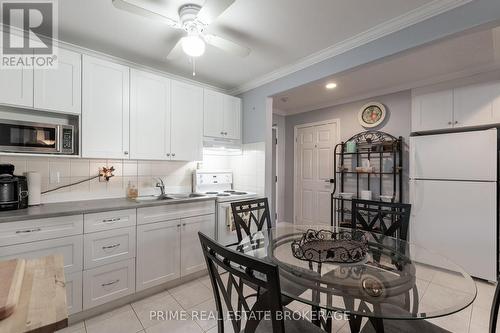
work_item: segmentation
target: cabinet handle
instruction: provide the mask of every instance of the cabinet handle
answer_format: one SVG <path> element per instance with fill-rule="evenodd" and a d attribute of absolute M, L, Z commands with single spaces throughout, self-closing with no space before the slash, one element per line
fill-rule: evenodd
<path fill-rule="evenodd" d="M 452 125 L 452 122 L 450 121 L 449 120 L 448 125 Z"/>
<path fill-rule="evenodd" d="M 16 234 L 21 234 L 28 233 L 37 232 L 41 231 L 41 228 L 36 228 L 34 229 L 20 230 L 16 231 Z"/>
<path fill-rule="evenodd" d="M 174 153 L 172 153 L 172 157 L 175 157 L 177 155 Z"/>
<path fill-rule="evenodd" d="M 222 135 L 224 135 L 224 132 L 222 131 L 219 133 Z"/>
<path fill-rule="evenodd" d="M 121 218 L 113 218 L 111 219 L 106 219 L 102 220 L 102 222 L 108 224 L 112 224 L 116 222 L 121 220 Z"/>
<path fill-rule="evenodd" d="M 172 154 L 168 153 L 166 155 L 167 157 L 171 157 L 169 156 Z"/>
<path fill-rule="evenodd" d="M 181 225 L 182 224 L 177 224 L 178 229 Z"/>
<path fill-rule="evenodd" d="M 128 155 L 130 153 L 128 151 L 124 151 L 124 155 Z"/>
<path fill-rule="evenodd" d="M 458 124 L 460 122 L 456 121 L 455 120 L 454 124 Z"/>
<path fill-rule="evenodd" d="M 117 283 L 121 280 L 120 279 L 116 279 L 116 280 L 101 284 L 102 287 L 109 286 Z"/>
<path fill-rule="evenodd" d="M 184 226 L 186 226 L 186 223 L 181 224 Z"/>
<path fill-rule="evenodd" d="M 120 246 L 121 244 L 119 243 L 118 243 L 111 245 L 107 246 L 103 246 L 102 249 L 104 250 L 108 249 L 112 249 Z"/>

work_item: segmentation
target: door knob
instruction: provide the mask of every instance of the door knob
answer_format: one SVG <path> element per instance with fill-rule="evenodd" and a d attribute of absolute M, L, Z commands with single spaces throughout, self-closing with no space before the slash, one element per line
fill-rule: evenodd
<path fill-rule="evenodd" d="M 329 179 L 324 181 L 327 183 L 331 183 L 332 185 L 335 181 L 335 179 Z"/>

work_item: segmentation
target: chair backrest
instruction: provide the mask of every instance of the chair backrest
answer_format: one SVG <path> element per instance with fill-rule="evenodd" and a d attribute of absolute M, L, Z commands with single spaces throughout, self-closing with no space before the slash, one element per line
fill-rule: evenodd
<path fill-rule="evenodd" d="M 395 203 L 390 203 L 375 201 L 353 199 L 352 204 L 352 228 L 356 228 L 377 233 L 407 241 L 408 239 L 408 230 L 410 218 L 411 206 L 410 204 Z"/>
<path fill-rule="evenodd" d="M 283 319 L 277 316 L 278 311 L 283 311 L 278 266 L 260 259 L 251 257 L 221 245 L 199 231 L 199 237 L 209 273 L 215 298 L 218 317 L 218 333 L 224 333 L 224 316 L 222 301 L 224 301 L 234 332 L 242 332 L 242 319 L 246 319 L 244 333 L 254 333 L 262 319 L 272 319 L 273 333 L 285 333 Z M 248 290 L 259 290 L 258 294 L 249 294 L 244 292 Z M 255 302 L 251 307 L 248 302 L 251 297 Z M 262 318 L 265 313 L 267 318 Z"/>
<path fill-rule="evenodd" d="M 498 317 L 500 308 L 500 278 L 498 279 L 497 280 L 497 284 L 494 295 L 492 303 L 490 318 L 489 328 L 489 332 L 492 333 L 496 333 Z"/>
<path fill-rule="evenodd" d="M 269 207 L 267 198 L 260 198 L 262 199 L 257 199 L 231 203 L 232 212 L 238 239 L 238 243 L 242 241 L 243 237 L 248 236 L 253 232 L 261 231 L 265 227 L 268 229 L 272 228 Z M 255 224 L 255 228 L 252 229 L 252 224 Z M 242 231 L 244 231 L 244 235 Z"/>

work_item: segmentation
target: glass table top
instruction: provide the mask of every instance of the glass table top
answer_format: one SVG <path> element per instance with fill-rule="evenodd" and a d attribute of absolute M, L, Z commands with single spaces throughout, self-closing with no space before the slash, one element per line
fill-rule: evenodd
<path fill-rule="evenodd" d="M 390 319 L 418 319 L 431 318 L 449 315 L 468 307 L 474 300 L 477 292 L 475 282 L 462 268 L 440 255 L 404 241 L 374 233 L 357 230 L 355 232 L 365 238 L 367 245 L 363 259 L 355 263 L 314 262 L 304 259 L 295 257 L 292 251 L 292 243 L 299 241 L 308 230 L 318 231 L 323 230 L 342 234 L 353 233 L 353 229 L 337 228 L 326 226 L 304 226 L 288 225 L 254 233 L 238 244 L 236 250 L 252 256 L 274 262 L 279 266 L 282 294 L 293 299 L 321 309 L 346 312 L 367 317 Z"/>

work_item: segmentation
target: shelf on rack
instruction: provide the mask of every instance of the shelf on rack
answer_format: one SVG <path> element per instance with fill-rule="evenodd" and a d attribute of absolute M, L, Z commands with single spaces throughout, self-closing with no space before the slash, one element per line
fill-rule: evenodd
<path fill-rule="evenodd" d="M 393 172 L 366 172 L 348 171 L 336 171 L 336 173 L 342 174 L 340 173 L 347 174 L 359 174 L 376 175 L 390 175 L 399 174 L 399 171 Z"/>

